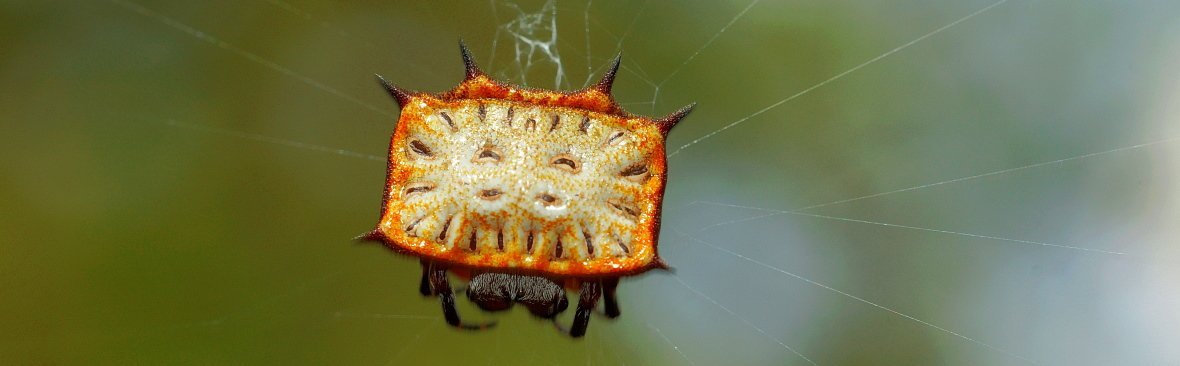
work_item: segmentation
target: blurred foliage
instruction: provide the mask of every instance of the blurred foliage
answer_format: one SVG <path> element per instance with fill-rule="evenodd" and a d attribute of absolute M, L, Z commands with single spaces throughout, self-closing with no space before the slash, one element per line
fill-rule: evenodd
<path fill-rule="evenodd" d="M 236 1 L 0 1 L 0 219 L 0 364 L 806 364 L 787 346 L 819 364 L 1160 364 L 1180 362 L 1174 345 L 1180 328 L 1175 219 L 1179 219 L 1176 144 L 1162 143 L 805 211 L 830 218 L 785 214 L 717 226 L 767 212 L 710 203 L 790 210 L 1177 137 L 1180 93 L 1180 7 L 1170 1 L 1009 1 L 931 36 L 921 37 L 989 5 L 991 1 L 584 2 L 559 2 L 549 14 L 543 1 L 437 2 L 280 0 Z M 486 316 L 464 303 L 468 317 L 498 317 L 501 325 L 488 333 L 463 333 L 444 327 L 436 300 L 417 295 L 417 261 L 349 240 L 374 225 L 384 172 L 380 162 L 275 143 L 276 139 L 383 157 L 397 108 L 372 80 L 377 72 L 412 90 L 443 91 L 462 78 L 456 40 L 463 36 L 487 71 L 504 79 L 552 89 L 558 66 L 546 57 L 529 58 L 518 35 L 546 41 L 548 28 L 519 28 L 533 13 L 557 26 L 554 48 L 566 77 L 558 88 L 577 88 L 594 79 L 618 52 L 625 61 L 614 94 L 635 113 L 661 115 L 693 101 L 700 106 L 670 137 L 671 150 L 718 131 L 672 157 L 661 250 L 678 271 L 623 282 L 623 316 L 614 322 L 595 317 L 585 340 L 570 340 L 521 311 Z M 942 230 L 948 233 L 844 221 L 832 217 Z M 861 64 L 917 39 L 904 49 L 858 69 Z M 714 249 L 699 240 L 739 253 L 766 266 Z M 841 77 L 797 97 L 791 96 L 852 69 Z M 1128 253 L 1113 255 L 1036 243 Z"/>

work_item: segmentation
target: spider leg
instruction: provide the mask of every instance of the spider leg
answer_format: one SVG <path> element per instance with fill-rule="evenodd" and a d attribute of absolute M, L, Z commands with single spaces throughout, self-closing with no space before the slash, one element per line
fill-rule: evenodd
<path fill-rule="evenodd" d="M 423 260 L 421 263 L 422 269 L 422 273 L 419 290 L 422 296 L 430 296 L 434 294 L 431 287 L 429 276 L 429 269 L 430 265 L 427 261 Z"/>
<path fill-rule="evenodd" d="M 598 281 L 581 282 L 581 288 L 579 302 L 575 315 L 573 323 L 569 331 L 569 335 L 576 338 L 584 336 L 589 322 L 591 313 L 596 306 L 602 294 L 602 283 Z"/>
<path fill-rule="evenodd" d="M 487 329 L 495 325 L 495 322 L 476 324 L 466 324 L 461 321 L 456 308 L 455 298 L 446 275 L 446 269 L 439 266 L 431 265 L 429 271 L 429 280 L 430 284 L 441 299 L 444 317 L 449 325 L 459 328 L 469 330 L 480 330 Z"/>
<path fill-rule="evenodd" d="M 619 282 L 619 278 L 610 278 L 603 280 L 604 308 L 605 315 L 609 318 L 615 318 L 621 315 L 616 296 L 616 289 Z"/>

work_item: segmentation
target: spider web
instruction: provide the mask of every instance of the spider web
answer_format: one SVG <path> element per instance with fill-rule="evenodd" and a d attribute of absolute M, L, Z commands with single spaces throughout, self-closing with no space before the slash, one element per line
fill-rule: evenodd
<path fill-rule="evenodd" d="M 1111 24 L 1129 28 L 1081 36 L 1082 46 L 1067 47 L 1047 33 L 1074 28 L 1109 5 L 1061 2 L 976 1 L 937 6 L 921 3 L 819 5 L 749 1 L 729 3 L 491 2 L 474 6 L 387 5 L 368 8 L 278 0 L 224 4 L 223 8 L 113 0 L 91 8 L 124 27 L 154 34 L 143 44 L 184 43 L 217 67 L 202 71 L 236 75 L 268 86 L 256 92 L 276 98 L 229 114 L 161 111 L 147 128 L 192 151 L 167 162 L 198 165 L 200 153 L 219 155 L 216 170 L 237 170 L 217 191 L 279 213 L 319 209 L 315 215 L 280 217 L 281 229 L 257 217 L 228 215 L 245 223 L 206 223 L 210 230 L 175 242 L 196 260 L 165 257 L 162 261 L 210 278 L 216 285 L 194 292 L 194 301 L 165 316 L 154 307 L 103 340 L 117 359 L 252 362 L 476 363 L 497 364 L 929 364 L 1056 364 L 1167 363 L 1180 358 L 1168 345 L 1180 338 L 1174 244 L 1179 213 L 1175 106 L 1115 98 L 1133 87 L 1155 86 L 1162 102 L 1180 95 L 1180 79 L 1147 84 L 1119 67 L 1133 65 L 1174 71 L 1178 64 L 1128 62 L 1158 44 L 1180 60 L 1176 39 L 1118 47 L 1119 41 L 1156 33 L 1174 9 L 1120 13 Z M 486 335 L 452 331 L 441 323 L 436 300 L 416 296 L 417 262 L 336 244 L 344 231 L 362 231 L 371 218 L 340 202 L 375 206 L 371 193 L 395 110 L 364 75 L 375 71 L 422 90 L 444 90 L 460 75 L 453 38 L 465 36 L 482 66 L 498 78 L 534 87 L 572 89 L 590 84 L 617 53 L 625 57 L 615 94 L 629 110 L 659 115 L 696 100 L 701 107 L 669 137 L 670 171 L 661 252 L 678 270 L 625 281 L 620 289 L 624 316 L 613 322 L 595 316 L 586 339 L 572 342 L 520 311 L 488 316 L 465 304 L 460 310 L 469 319 L 497 318 L 501 325 Z M 255 27 L 234 28 L 191 12 L 231 18 L 226 24 L 264 18 L 301 37 L 289 45 L 258 42 Z M 1064 58 L 1100 71 L 1098 76 L 1048 72 L 1044 67 Z M 257 171 L 283 179 L 284 187 L 256 186 L 242 174 Z M 136 279 L 114 277 L 112 283 L 169 292 Z M 1028 54 L 1049 46 L 1070 57 L 1056 59 Z M 298 205 L 250 199 L 255 194 L 278 199 L 300 197 Z M 1023 102 L 1024 96 L 1052 103 L 1054 108 Z M 165 274 L 174 282 L 203 283 Z M 147 265 L 147 273 L 174 273 Z"/>

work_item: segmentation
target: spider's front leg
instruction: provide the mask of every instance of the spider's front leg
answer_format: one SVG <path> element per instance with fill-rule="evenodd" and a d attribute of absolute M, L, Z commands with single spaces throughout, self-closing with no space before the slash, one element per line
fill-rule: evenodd
<path fill-rule="evenodd" d="M 570 337 L 582 337 L 586 332 L 592 311 L 596 306 L 602 294 L 602 282 L 598 280 L 582 282 L 581 287 L 579 301 L 572 326 L 569 332 Z"/>
<path fill-rule="evenodd" d="M 480 324 L 466 324 L 461 321 L 456 308 L 456 301 L 448 280 L 445 267 L 435 264 L 429 264 L 427 268 L 429 284 L 432 288 L 434 293 L 440 296 L 445 319 L 449 325 L 463 329 L 472 330 L 481 330 L 489 328 L 495 325 L 495 322 L 484 323 Z"/>

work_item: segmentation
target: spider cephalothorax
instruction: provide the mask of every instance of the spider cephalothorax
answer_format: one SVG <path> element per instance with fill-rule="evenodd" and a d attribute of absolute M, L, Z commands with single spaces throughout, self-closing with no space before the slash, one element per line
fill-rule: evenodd
<path fill-rule="evenodd" d="M 661 203 L 666 180 L 665 136 L 691 109 L 691 105 L 661 119 L 651 119 L 626 113 L 612 98 L 609 92 L 620 61 L 616 59 L 600 82 L 580 91 L 560 92 L 524 88 L 493 81 L 476 66 L 465 46 L 460 45 L 467 73 L 463 82 L 451 91 L 436 94 L 409 92 L 378 78 L 402 109 L 390 146 L 385 190 L 378 227 L 363 238 L 381 242 L 396 252 L 420 258 L 423 266 L 422 294 L 442 296 L 445 317 L 451 325 L 470 328 L 459 320 L 446 274 L 447 270 L 470 279 L 467 296 L 485 310 L 501 310 L 520 302 L 536 315 L 550 319 L 566 308 L 564 288 L 581 288 L 578 309 L 570 335 L 581 336 L 599 297 L 605 294 L 607 316 L 619 315 L 613 292 L 619 278 L 666 266 L 656 253 Z"/>

